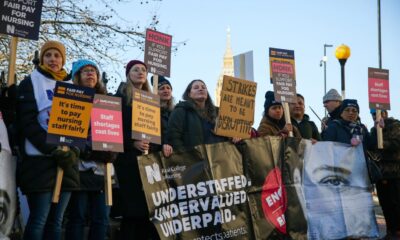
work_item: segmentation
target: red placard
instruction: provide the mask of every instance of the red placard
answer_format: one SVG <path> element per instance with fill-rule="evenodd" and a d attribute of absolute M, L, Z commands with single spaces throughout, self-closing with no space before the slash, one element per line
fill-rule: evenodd
<path fill-rule="evenodd" d="M 372 109 L 390 110 L 390 103 L 389 80 L 389 70 L 384 69 L 368 68 L 368 87 L 369 103 L 369 107 Z"/>

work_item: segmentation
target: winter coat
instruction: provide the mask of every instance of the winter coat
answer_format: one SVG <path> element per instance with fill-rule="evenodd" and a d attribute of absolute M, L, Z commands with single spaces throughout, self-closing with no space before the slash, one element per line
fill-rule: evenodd
<path fill-rule="evenodd" d="M 331 122 L 326 129 L 322 138 L 323 141 L 331 141 L 344 143 L 351 144 L 351 139 L 355 133 L 353 125 L 349 122 L 342 119 L 338 119 Z M 359 128 L 359 132 L 362 136 L 362 141 L 364 149 L 365 150 L 373 149 L 376 145 L 376 138 L 374 135 L 370 135 L 366 127 L 360 123 L 356 123 L 357 127 Z"/>
<path fill-rule="evenodd" d="M 190 149 L 198 145 L 203 144 L 208 144 L 220 142 L 229 140 L 228 138 L 215 135 L 212 130 L 212 123 L 201 117 L 196 109 L 194 104 L 190 101 L 180 101 L 175 107 L 175 108 L 171 114 L 168 123 L 168 141 L 172 146 L 175 151 L 182 151 Z"/>
<path fill-rule="evenodd" d="M 299 122 L 293 118 L 292 117 L 292 122 L 293 126 L 297 127 L 298 131 L 299 130 L 302 137 L 302 138 L 306 139 L 310 139 L 312 138 L 316 140 L 321 140 L 321 136 L 320 135 L 317 127 L 313 121 L 310 121 L 310 119 L 308 115 L 306 114 L 304 114 L 303 119 Z"/>
<path fill-rule="evenodd" d="M 118 94 L 116 96 L 122 97 L 122 108 L 123 128 L 124 148 L 124 152 L 119 154 L 114 164 L 114 165 L 119 186 L 119 201 L 122 206 L 117 206 L 121 209 L 123 217 L 131 217 L 148 218 L 148 211 L 139 171 L 138 162 L 137 157 L 143 154 L 143 153 L 134 147 L 134 141 L 131 137 L 132 119 L 132 107 L 127 101 L 125 97 Z M 149 152 L 153 151 L 151 148 Z"/>
<path fill-rule="evenodd" d="M 386 126 L 382 129 L 383 135 L 383 150 L 374 150 L 381 154 L 381 159 L 379 162 L 379 166 L 381 167 L 384 179 L 394 179 L 392 178 L 400 179 L 400 121 L 396 119 L 392 118 L 388 118 L 384 120 Z M 371 130 L 371 135 L 376 135 L 376 129 L 374 126 Z"/>
<path fill-rule="evenodd" d="M 279 136 L 281 132 L 285 125 L 285 121 L 283 119 L 280 121 L 275 121 L 268 117 L 264 116 L 261 120 L 260 124 L 257 130 L 259 135 L 262 136 Z M 298 129 L 293 125 L 293 136 L 296 137 L 301 137 L 301 135 Z"/>
<path fill-rule="evenodd" d="M 23 157 L 21 161 L 18 165 L 18 174 L 17 172 L 18 183 L 24 193 L 41 192 L 53 191 L 56 180 L 57 165 L 55 160 L 50 156 L 51 152 L 58 146 L 46 143 L 47 127 L 56 81 L 48 74 L 40 69 L 33 71 L 31 75 L 24 79 L 20 84 L 18 88 L 17 101 L 17 126 L 20 149 Z M 76 190 L 79 185 L 79 177 L 77 164 L 67 169 L 64 169 L 64 173 L 61 191 L 67 191 Z"/>

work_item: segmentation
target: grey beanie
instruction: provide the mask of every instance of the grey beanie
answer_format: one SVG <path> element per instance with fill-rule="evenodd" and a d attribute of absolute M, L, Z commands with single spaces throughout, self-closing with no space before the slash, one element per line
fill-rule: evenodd
<path fill-rule="evenodd" d="M 327 101 L 342 101 L 342 97 L 341 96 L 337 91 L 338 90 L 332 89 L 330 89 L 325 95 L 323 98 L 323 103 L 325 103 Z"/>

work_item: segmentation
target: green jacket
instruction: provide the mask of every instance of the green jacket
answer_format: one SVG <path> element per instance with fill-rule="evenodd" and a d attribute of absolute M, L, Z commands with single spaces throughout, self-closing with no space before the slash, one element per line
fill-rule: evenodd
<path fill-rule="evenodd" d="M 206 122 L 199 114 L 195 108 L 194 103 L 187 101 L 181 101 L 176 105 L 169 118 L 168 125 L 168 143 L 172 145 L 175 151 L 182 151 L 190 149 L 198 145 L 218 142 L 227 140 L 227 138 L 217 136 L 205 129 L 204 126 Z M 212 136 L 211 139 L 205 139 L 205 136 Z"/>

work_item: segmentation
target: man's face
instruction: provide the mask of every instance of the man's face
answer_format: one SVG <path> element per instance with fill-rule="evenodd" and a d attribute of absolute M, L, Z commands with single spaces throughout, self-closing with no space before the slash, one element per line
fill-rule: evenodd
<path fill-rule="evenodd" d="M 297 101 L 294 103 L 290 103 L 290 112 L 293 118 L 298 119 L 302 119 L 304 115 L 305 110 L 304 101 L 301 97 L 297 97 Z"/>
<path fill-rule="evenodd" d="M 339 106 L 340 106 L 340 101 L 332 100 L 327 100 L 329 101 L 325 101 L 323 104 L 327 111 L 330 113 L 334 110 Z"/>

